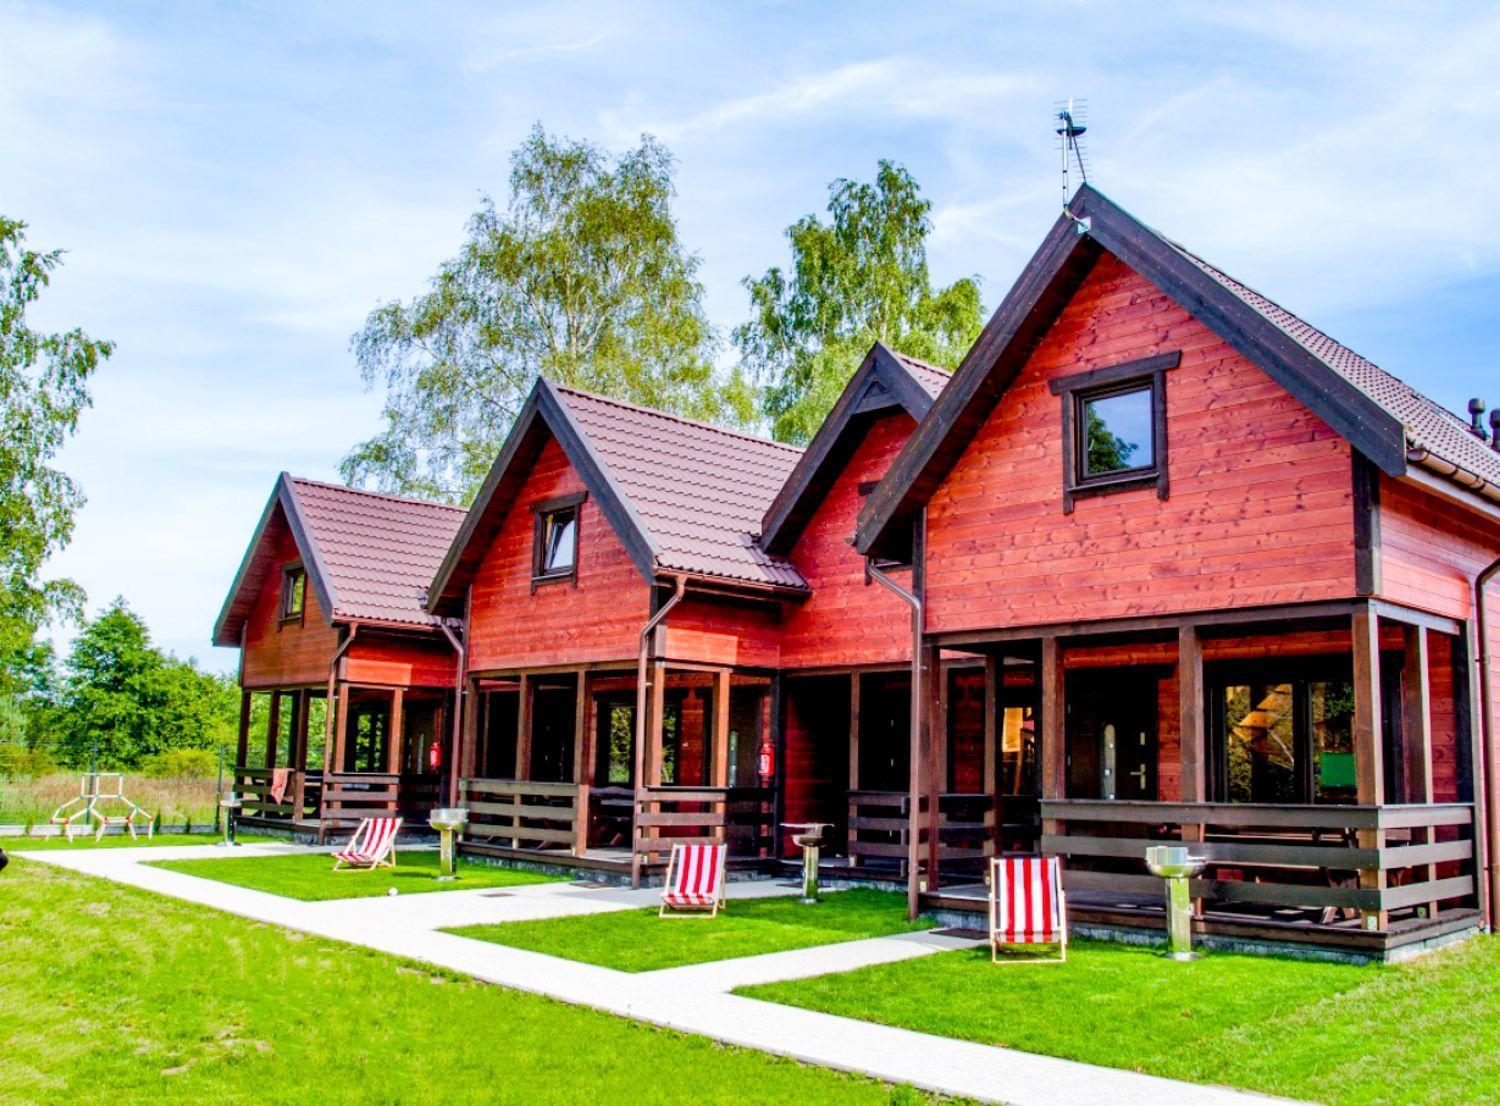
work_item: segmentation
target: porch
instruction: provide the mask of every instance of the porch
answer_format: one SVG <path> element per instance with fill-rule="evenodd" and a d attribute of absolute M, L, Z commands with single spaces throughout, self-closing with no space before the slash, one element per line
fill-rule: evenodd
<path fill-rule="evenodd" d="M 632 668 L 603 666 L 485 674 L 471 678 L 458 800 L 471 813 L 462 848 L 471 853 L 600 872 L 634 880 L 665 866 L 674 843 L 728 843 L 732 868 L 762 868 L 771 856 L 776 810 L 774 789 L 758 775 L 758 756 L 769 738 L 773 682 L 770 675 L 726 667 L 650 663 L 644 685 Z"/>

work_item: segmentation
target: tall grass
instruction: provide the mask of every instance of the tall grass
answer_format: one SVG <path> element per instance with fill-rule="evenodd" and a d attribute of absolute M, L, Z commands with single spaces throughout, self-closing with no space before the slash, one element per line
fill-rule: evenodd
<path fill-rule="evenodd" d="M 160 815 L 164 823 L 176 824 L 188 819 L 195 824 L 202 825 L 213 821 L 216 798 L 213 778 L 152 778 L 136 774 L 126 774 L 123 794 L 149 814 Z M 59 772 L 33 778 L 0 779 L 0 824 L 44 823 L 57 808 L 79 794 L 80 774 Z"/>

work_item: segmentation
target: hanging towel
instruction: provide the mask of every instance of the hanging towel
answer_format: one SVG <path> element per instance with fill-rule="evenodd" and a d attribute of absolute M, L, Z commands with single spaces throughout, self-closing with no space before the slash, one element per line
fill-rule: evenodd
<path fill-rule="evenodd" d="M 291 770 L 287 768 L 272 768 L 269 789 L 269 796 L 276 805 L 282 803 L 289 784 Z"/>

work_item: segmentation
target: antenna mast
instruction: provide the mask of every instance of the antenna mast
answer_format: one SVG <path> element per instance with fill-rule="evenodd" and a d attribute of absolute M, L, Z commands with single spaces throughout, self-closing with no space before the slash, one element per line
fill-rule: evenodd
<path fill-rule="evenodd" d="M 1076 163 L 1081 183 L 1087 184 L 1087 169 L 1085 155 L 1080 141 L 1087 129 L 1085 124 L 1086 100 L 1069 98 L 1065 101 L 1057 102 L 1055 116 L 1061 163 L 1062 201 L 1065 210 L 1072 195 L 1070 183 L 1070 166 Z"/>

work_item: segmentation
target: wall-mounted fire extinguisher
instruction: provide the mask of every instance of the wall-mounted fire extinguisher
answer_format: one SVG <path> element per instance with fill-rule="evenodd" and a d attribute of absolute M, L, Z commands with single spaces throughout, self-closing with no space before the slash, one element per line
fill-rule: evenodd
<path fill-rule="evenodd" d="M 762 786 L 769 785 L 775 774 L 775 746 L 768 735 L 761 742 L 758 752 L 758 774 Z"/>
<path fill-rule="evenodd" d="M 439 739 L 434 738 L 428 746 L 427 755 L 428 766 L 431 771 L 436 771 L 440 769 L 442 764 L 442 754 L 441 743 Z"/>

